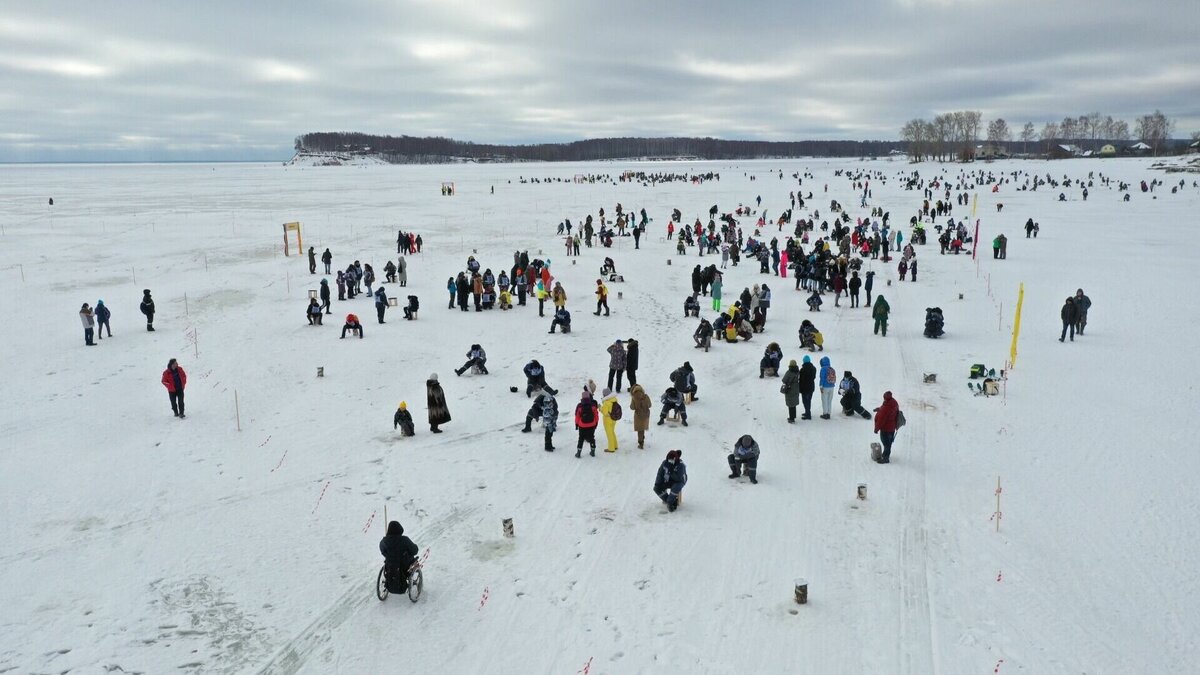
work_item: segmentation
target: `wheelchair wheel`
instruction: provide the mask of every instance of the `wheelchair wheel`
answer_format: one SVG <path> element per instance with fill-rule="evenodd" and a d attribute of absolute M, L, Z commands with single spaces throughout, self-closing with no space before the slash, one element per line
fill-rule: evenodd
<path fill-rule="evenodd" d="M 417 569 L 409 576 L 408 591 L 408 596 L 411 602 L 416 603 L 421 595 L 423 587 L 423 574 L 421 570 Z"/>
<path fill-rule="evenodd" d="M 380 601 L 385 601 L 389 594 L 387 587 L 387 582 L 386 565 L 381 568 L 377 580 L 376 592 L 377 596 Z"/>

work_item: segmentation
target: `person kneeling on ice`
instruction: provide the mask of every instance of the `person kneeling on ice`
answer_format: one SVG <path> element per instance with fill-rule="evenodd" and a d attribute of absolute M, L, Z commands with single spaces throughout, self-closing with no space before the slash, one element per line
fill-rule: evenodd
<path fill-rule="evenodd" d="M 850 371 L 845 371 L 842 379 L 839 385 L 839 392 L 841 395 L 840 402 L 844 415 L 851 416 L 857 413 L 865 419 L 871 419 L 871 415 L 861 406 L 861 391 L 859 383 Z"/>
<path fill-rule="evenodd" d="M 686 465 L 681 461 L 682 451 L 676 449 L 668 452 L 665 459 L 660 465 L 657 472 L 654 487 L 654 492 L 667 506 L 671 513 L 677 509 L 683 488 L 687 482 Z"/>
<path fill-rule="evenodd" d="M 342 330 L 341 339 L 346 337 L 347 332 L 356 333 L 361 340 L 364 336 L 364 332 L 363 327 L 356 315 L 351 313 L 347 315 L 345 323 Z"/>
<path fill-rule="evenodd" d="M 414 421 L 410 413 L 408 412 L 406 402 L 402 401 L 399 406 L 394 416 L 394 429 L 399 428 L 403 436 L 410 437 L 415 435 Z"/>
<path fill-rule="evenodd" d="M 386 584 L 387 590 L 391 593 L 405 593 L 408 589 L 408 571 L 416 560 L 419 549 L 411 539 L 404 535 L 404 528 L 396 521 L 391 521 L 388 525 L 386 534 L 381 540 L 379 546 L 380 552 L 384 557 L 387 570 Z"/>
<path fill-rule="evenodd" d="M 527 389 L 526 387 L 527 398 L 531 397 L 532 393 L 538 390 L 546 387 L 545 372 L 544 367 L 534 358 L 524 367 L 523 371 L 527 378 Z"/>
<path fill-rule="evenodd" d="M 580 457 L 584 443 L 587 442 L 590 446 L 590 456 L 594 457 L 596 448 L 595 431 L 599 421 L 599 410 L 589 391 L 585 390 L 581 395 L 581 400 L 575 410 L 575 426 L 579 433 L 577 444 L 576 458 Z"/>
<path fill-rule="evenodd" d="M 727 458 L 731 471 L 729 478 L 735 479 L 740 477 L 744 464 L 746 475 L 752 484 L 757 484 L 756 473 L 760 451 L 758 443 L 747 433 L 741 437 L 735 444 L 733 451 Z"/>
<path fill-rule="evenodd" d="M 561 326 L 564 334 L 570 332 L 571 318 L 569 311 L 564 307 L 556 309 L 549 333 L 554 335 L 556 327 Z"/>
<path fill-rule="evenodd" d="M 535 419 L 543 422 L 545 433 L 545 451 L 553 451 L 552 438 L 557 426 L 558 408 L 554 395 L 558 392 L 547 385 L 535 390 L 537 394 L 528 412 L 522 432 L 527 433 L 532 431 L 531 425 Z"/>
<path fill-rule="evenodd" d="M 662 404 L 658 425 L 663 425 L 668 414 L 674 410 L 677 414 L 683 426 L 688 426 L 685 400 L 684 395 L 677 390 L 675 386 L 670 386 L 666 390 L 659 400 Z"/>
<path fill-rule="evenodd" d="M 690 317 L 697 317 L 698 319 L 700 308 L 699 303 L 694 295 L 690 295 L 685 299 L 684 306 L 685 318 Z"/>
<path fill-rule="evenodd" d="M 773 342 L 768 345 L 760 362 L 760 379 L 766 377 L 769 370 L 772 377 L 779 377 L 778 372 L 782 361 L 783 355 L 778 343 Z"/>
<path fill-rule="evenodd" d="M 460 376 L 469 369 L 473 367 L 477 368 L 481 374 L 485 375 L 489 374 L 486 368 L 486 354 L 482 347 L 478 344 L 473 344 L 470 349 L 466 354 L 468 361 L 460 368 L 455 370 L 456 375 Z"/>
<path fill-rule="evenodd" d="M 806 302 L 810 311 L 820 311 L 820 306 L 824 303 L 820 295 L 819 291 L 814 290 Z"/>

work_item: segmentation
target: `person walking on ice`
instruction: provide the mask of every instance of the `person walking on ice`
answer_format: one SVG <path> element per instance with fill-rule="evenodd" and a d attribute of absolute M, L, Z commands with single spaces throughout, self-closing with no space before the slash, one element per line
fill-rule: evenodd
<path fill-rule="evenodd" d="M 880 458 L 877 462 L 883 464 L 889 463 L 891 450 L 898 428 L 903 425 L 903 416 L 891 391 L 886 391 L 883 396 L 883 401 L 879 408 L 875 409 L 874 427 L 875 432 L 879 434 L 882 447 L 882 453 Z"/>
<path fill-rule="evenodd" d="M 878 334 L 882 333 L 882 337 L 886 337 L 890 310 L 890 306 L 883 296 L 880 295 L 875 298 L 872 315 L 874 322 L 874 334 Z"/>
<path fill-rule="evenodd" d="M 168 392 L 171 405 L 174 415 L 179 418 L 185 418 L 184 405 L 184 391 L 187 379 L 186 373 L 182 367 L 178 364 L 176 358 L 171 358 L 161 377 L 161 382 Z"/>

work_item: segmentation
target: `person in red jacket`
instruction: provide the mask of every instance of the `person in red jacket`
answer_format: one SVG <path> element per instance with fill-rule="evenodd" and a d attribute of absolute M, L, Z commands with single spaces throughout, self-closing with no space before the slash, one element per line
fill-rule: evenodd
<path fill-rule="evenodd" d="M 162 375 L 161 382 L 168 391 L 171 405 L 175 416 L 179 418 L 185 418 L 184 409 L 184 389 L 186 385 L 187 376 L 183 368 L 179 366 L 176 359 L 172 358 L 168 363 Z"/>
<path fill-rule="evenodd" d="M 889 463 L 891 449 L 898 426 L 899 409 L 898 404 L 890 391 L 886 391 L 883 396 L 883 401 L 880 407 L 876 408 L 874 420 L 874 431 L 879 434 L 883 450 L 879 463 Z"/>
<path fill-rule="evenodd" d="M 597 404 L 592 398 L 591 393 L 585 389 L 581 397 L 581 402 L 577 405 L 575 413 L 575 425 L 579 433 L 576 456 L 580 457 L 585 440 L 590 444 L 590 456 L 594 457 L 596 448 L 595 432 L 600 416 Z"/>

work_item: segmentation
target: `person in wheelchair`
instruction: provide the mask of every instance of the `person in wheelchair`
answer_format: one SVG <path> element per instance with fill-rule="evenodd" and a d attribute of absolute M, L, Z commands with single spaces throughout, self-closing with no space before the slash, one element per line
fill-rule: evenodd
<path fill-rule="evenodd" d="M 404 529 L 398 521 L 391 521 L 388 526 L 386 535 L 381 539 L 379 546 L 381 553 L 384 557 L 387 570 L 387 588 L 389 593 L 407 593 L 409 570 L 416 560 L 419 550 L 417 546 L 411 539 L 404 535 Z"/>

